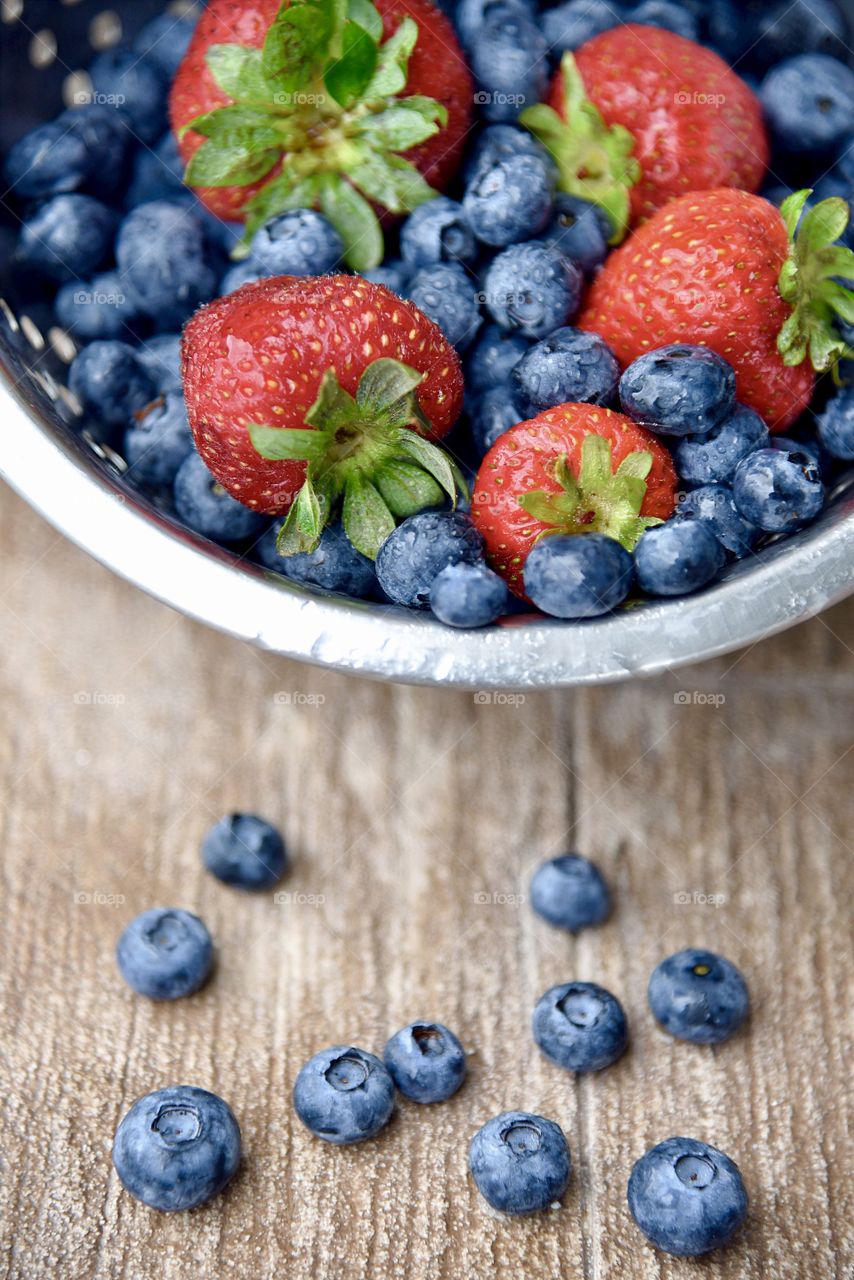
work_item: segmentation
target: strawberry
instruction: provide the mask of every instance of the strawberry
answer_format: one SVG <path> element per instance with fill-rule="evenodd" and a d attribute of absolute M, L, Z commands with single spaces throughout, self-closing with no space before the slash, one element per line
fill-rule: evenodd
<path fill-rule="evenodd" d="M 247 241 L 258 226 L 286 208 L 320 207 L 344 239 L 347 264 L 359 271 L 375 266 L 382 260 L 383 240 L 378 218 L 410 211 L 446 185 L 457 169 L 472 110 L 472 82 L 449 20 L 427 0 L 325 0 L 213 0 L 204 11 L 170 91 L 170 116 L 187 169 L 186 179 L 212 211 L 222 217 L 247 221 Z"/>
<path fill-rule="evenodd" d="M 455 465 L 427 436 L 439 439 L 447 433 L 461 411 L 463 383 L 459 359 L 436 325 L 413 306 L 383 287 L 352 275 L 309 278 L 275 277 L 248 284 L 198 310 L 185 328 L 182 344 L 183 381 L 190 425 L 200 456 L 223 487 L 246 506 L 271 514 L 288 514 L 280 538 L 281 554 L 312 550 L 342 499 L 345 531 L 356 548 L 372 558 L 396 520 L 455 495 L 462 483 Z"/>
<path fill-rule="evenodd" d="M 649 350 L 677 342 L 705 345 L 729 361 L 736 372 L 738 399 L 756 410 L 774 431 L 785 431 L 811 403 L 816 372 L 831 369 L 848 350 L 834 325 L 834 316 L 854 321 L 854 294 L 838 281 L 854 279 L 854 253 L 836 243 L 849 222 L 847 204 L 837 197 L 825 200 L 801 218 L 809 192 L 796 193 L 779 210 L 764 199 L 745 192 L 723 189 L 685 196 L 670 203 L 639 228 L 610 256 L 591 289 L 578 327 L 602 336 L 624 366 Z"/>
<path fill-rule="evenodd" d="M 632 551 L 644 530 L 665 520 L 674 510 L 676 499 L 676 475 L 670 453 L 655 437 L 623 415 L 591 404 L 564 404 L 514 426 L 499 437 L 480 464 L 472 500 L 472 520 L 483 536 L 488 560 L 516 594 L 524 598 L 523 569 L 528 555 L 539 538 L 554 534 L 605 533 Z"/>
<path fill-rule="evenodd" d="M 558 164 L 560 189 L 602 205 L 615 225 L 614 243 L 620 242 L 627 228 L 684 193 L 726 186 L 757 191 L 768 165 L 769 149 L 758 98 L 715 52 L 667 30 L 628 23 L 602 33 L 564 57 L 551 88 L 548 105 L 540 104 L 524 111 L 520 120 L 548 147 Z"/>

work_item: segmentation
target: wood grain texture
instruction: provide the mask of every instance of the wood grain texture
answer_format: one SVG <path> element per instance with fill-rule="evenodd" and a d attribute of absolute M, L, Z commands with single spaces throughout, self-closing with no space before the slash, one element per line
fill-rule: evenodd
<path fill-rule="evenodd" d="M 190 623 L 110 576 L 4 492 L 0 498 L 1 778 L 4 894 L 0 1031 L 0 1274 L 18 1280 L 147 1280 L 377 1277 L 383 1280 L 683 1280 L 851 1280 L 854 1270 L 852 1099 L 852 762 L 854 609 L 851 604 L 744 654 L 644 683 L 513 700 L 369 684 L 276 660 Z M 472 1052 L 470 1081 L 450 1103 L 428 1109 L 405 1103 L 378 1141 L 339 1151 L 312 1139 L 296 1123 L 288 1098 L 296 1070 L 316 1048 L 346 1039 L 376 1052 L 396 1027 L 424 1015 L 448 1022 Z M 158 1216 L 121 1191 L 108 1156 L 116 1123 L 138 1095 L 170 1082 L 193 1082 L 223 1094 L 242 1123 L 246 1158 L 237 1180 L 218 1201 L 188 1215 Z M 629 1167 L 650 1144 L 676 1133 L 712 1140 L 740 1163 L 752 1198 L 749 1224 L 736 1243 L 702 1264 L 669 1260 L 644 1245 L 625 1208 Z M 527 1221 L 502 1220 L 487 1211 L 466 1174 L 467 1140 L 483 1120 L 505 1108 L 534 1109 L 559 1120 L 568 1135 L 576 1169 L 562 1209 Z M 720 949 L 745 969 L 755 1005 L 748 1031 L 708 1051 L 675 1042 L 654 1027 L 644 996 L 649 971 L 662 956 L 692 942 Z M 204 917 L 218 943 L 218 972 L 203 993 L 166 1007 L 136 997 L 119 981 L 112 955 L 118 931 L 143 907 L 184 905 Z M 542 1059 L 529 1036 L 530 1009 L 546 986 L 572 978 L 599 980 L 622 998 L 632 1023 L 632 1051 L 612 1070 L 579 1082 Z M 197 847 L 207 824 L 229 808 L 258 809 L 283 825 L 294 859 L 284 898 L 239 896 L 202 873 Z M 523 900 L 533 865 L 570 846 L 595 856 L 616 886 L 614 921 L 573 941 L 536 920 Z"/>

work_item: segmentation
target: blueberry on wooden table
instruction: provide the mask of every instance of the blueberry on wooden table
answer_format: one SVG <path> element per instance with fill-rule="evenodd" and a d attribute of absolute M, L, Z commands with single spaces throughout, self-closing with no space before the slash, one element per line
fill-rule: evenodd
<path fill-rule="evenodd" d="M 607 919 L 611 910 L 611 896 L 606 882 L 596 865 L 577 853 L 561 855 L 542 863 L 535 871 L 530 884 L 530 902 L 535 912 L 552 925 L 574 932 L 589 926 L 598 925 Z"/>
<path fill-rule="evenodd" d="M 385 1047 L 384 1062 L 398 1090 L 409 1099 L 421 1103 L 431 1103 L 446 1100 L 459 1089 L 466 1075 L 466 1059 L 464 1049 L 457 1036 L 442 1024 L 418 1021 L 403 1028 L 390 1038 Z"/>
<path fill-rule="evenodd" d="M 127 925 L 119 939 L 116 950 L 118 967 L 125 981 L 138 993 L 159 1000 L 171 1000 L 192 994 L 206 982 L 213 965 L 213 944 L 207 928 L 197 916 L 178 908 L 153 908 L 143 912 Z"/>
<path fill-rule="evenodd" d="M 124 1187 L 147 1206 L 165 1211 L 189 1210 L 204 1203 L 220 1192 L 232 1177 L 240 1163 L 241 1143 L 239 1126 L 230 1108 L 221 1098 L 201 1088 L 181 1085 L 157 1090 L 138 1100 L 120 1122 L 115 1136 L 112 1155 L 115 1168 Z"/>
<path fill-rule="evenodd" d="M 508 1214 L 524 1214 L 546 1209 L 560 1199 L 568 1184 L 571 1173 L 570 1151 L 563 1132 L 557 1123 L 541 1116 L 522 1112 L 505 1112 L 488 1121 L 474 1136 L 470 1144 L 469 1167 L 479 1191 L 493 1208 Z"/>
<path fill-rule="evenodd" d="M 327 1142 L 339 1145 L 353 1143 L 375 1136 L 390 1119 L 394 1104 L 394 1083 L 385 1065 L 373 1054 L 352 1046 L 338 1045 L 321 1051 L 313 1056 L 300 1070 L 293 1089 L 294 1107 L 301 1121 L 311 1133 Z"/>
<path fill-rule="evenodd" d="M 559 1066 L 577 1073 L 601 1070 L 613 1064 L 625 1051 L 628 1041 L 628 1023 L 622 1006 L 615 996 L 597 984 L 582 982 L 572 982 L 551 987 L 539 1000 L 534 1011 L 532 1025 L 534 1039 L 544 1054 Z"/>
<path fill-rule="evenodd" d="M 648 998 L 651 1010 L 662 1027 L 677 1038 L 697 1044 L 716 1044 L 729 1039 L 745 1021 L 749 1010 L 749 994 L 743 975 L 729 960 L 709 951 L 690 948 L 679 952 L 662 961 L 652 973 L 648 987 Z"/>
<path fill-rule="evenodd" d="M 632 1170 L 628 1185 L 629 1208 L 639 1228 L 656 1247 L 676 1256 L 695 1257 L 726 1244 L 744 1220 L 747 1212 L 748 1198 L 739 1169 L 727 1155 L 706 1143 L 688 1138 L 675 1137 L 658 1144 L 638 1160 Z"/>
<path fill-rule="evenodd" d="M 252 891 L 264 890 L 277 884 L 284 874 L 287 866 L 287 857 L 284 842 L 278 830 L 263 818 L 252 814 L 233 813 L 225 816 L 209 829 L 202 842 L 202 855 L 205 867 L 218 879 L 231 886 Z"/>

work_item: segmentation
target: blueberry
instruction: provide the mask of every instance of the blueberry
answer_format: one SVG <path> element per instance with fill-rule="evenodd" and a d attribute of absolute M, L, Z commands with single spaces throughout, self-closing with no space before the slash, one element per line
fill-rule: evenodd
<path fill-rule="evenodd" d="M 483 457 L 501 435 L 511 427 L 524 420 L 525 415 L 514 402 L 511 388 L 503 384 L 491 388 L 473 399 L 469 409 L 472 437 L 479 456 Z"/>
<path fill-rule="evenodd" d="M 176 18 L 172 13 L 164 13 L 156 16 L 144 25 L 132 43 L 134 52 L 145 57 L 146 61 L 158 69 L 166 81 L 172 81 L 186 53 L 196 23 L 188 18 Z"/>
<path fill-rule="evenodd" d="M 711 430 L 730 414 L 735 404 L 735 374 L 728 362 L 705 347 L 674 344 L 646 353 L 627 367 L 620 381 L 620 397 L 624 412 L 653 431 L 677 436 L 701 434 Z"/>
<path fill-rule="evenodd" d="M 744 1220 L 747 1212 L 748 1198 L 739 1169 L 727 1155 L 706 1143 L 688 1138 L 675 1137 L 664 1141 L 651 1149 L 634 1164 L 628 1185 L 629 1208 L 639 1228 L 653 1245 L 674 1256 L 694 1257 L 726 1244 Z"/>
<path fill-rule="evenodd" d="M 202 843 L 202 856 L 205 867 L 218 879 L 224 883 L 239 888 L 254 891 L 270 888 L 280 881 L 286 870 L 287 858 L 284 842 L 279 832 L 273 825 L 257 815 L 233 813 L 222 818 L 207 831 Z"/>
<path fill-rule="evenodd" d="M 487 15 L 470 49 L 470 66 L 477 85 L 474 101 L 482 118 L 492 122 L 514 121 L 526 106 L 533 105 L 545 96 L 548 79 L 548 44 L 537 23 L 517 6 L 494 7 Z"/>
<path fill-rule="evenodd" d="M 556 1064 L 570 1071 L 581 1073 L 605 1069 L 621 1057 L 628 1045 L 628 1024 L 622 1005 L 610 992 L 593 983 L 574 982 L 551 987 L 539 1000 L 534 1011 L 532 1025 L 534 1040 L 545 1055 Z"/>
<path fill-rule="evenodd" d="M 854 388 L 849 387 L 841 390 L 827 403 L 823 412 L 817 415 L 816 426 L 819 440 L 824 448 L 835 458 L 846 461 L 854 461 Z"/>
<path fill-rule="evenodd" d="M 202 225 L 191 209 L 180 203 L 168 201 L 153 201 L 138 206 L 125 217 L 116 239 L 116 258 L 132 296 L 141 310 L 155 320 L 159 331 L 178 328 L 200 304 L 210 299 L 215 293 L 217 281 L 215 272 L 205 259 L 206 244 Z"/>
<path fill-rule="evenodd" d="M 652 973 L 648 987 L 648 1000 L 654 1016 L 664 1029 L 679 1039 L 696 1044 L 717 1044 L 729 1039 L 745 1021 L 749 1007 L 749 995 L 744 979 L 738 969 L 728 960 L 711 952 L 690 948 L 672 955 L 660 963 Z"/>
<path fill-rule="evenodd" d="M 478 1190 L 493 1208 L 507 1214 L 524 1214 L 545 1210 L 562 1197 L 570 1180 L 571 1160 L 569 1148 L 562 1130 L 557 1123 L 541 1116 L 522 1112 L 505 1112 L 488 1121 L 474 1136 L 470 1144 L 469 1165 Z"/>
<path fill-rule="evenodd" d="M 232 293 L 245 284 L 254 283 L 266 275 L 258 263 L 250 257 L 229 267 L 220 280 L 219 291 L 220 296 L 225 296 Z"/>
<path fill-rule="evenodd" d="M 80 401 L 83 409 L 107 426 L 126 426 L 134 413 L 141 410 L 158 395 L 154 382 L 140 361 L 135 350 L 123 342 L 113 340 L 93 341 L 77 355 L 70 368 L 68 386 Z"/>
<path fill-rule="evenodd" d="M 767 448 L 752 453 L 738 465 L 733 484 L 733 500 L 742 517 L 768 532 L 783 533 L 798 529 L 816 517 L 824 506 L 825 492 L 819 469 L 812 457 L 798 449 L 786 450 Z"/>
<path fill-rule="evenodd" d="M 722 484 L 731 482 L 737 465 L 753 451 L 767 446 L 769 442 L 769 430 L 763 419 L 751 408 L 738 404 L 730 415 L 708 433 L 680 440 L 673 453 L 679 477 L 691 485 Z"/>
<path fill-rule="evenodd" d="M 689 10 L 673 0 L 646 0 L 629 12 L 626 18 L 627 22 L 662 28 L 693 41 L 699 41 L 699 24 L 695 15 Z"/>
<path fill-rule="evenodd" d="M 267 524 L 268 518 L 236 501 L 215 479 L 196 452 L 189 454 L 179 468 L 175 478 L 173 494 L 176 514 L 189 528 L 217 542 L 230 543 L 240 542 L 260 534 Z"/>
<path fill-rule="evenodd" d="M 758 542 L 761 532 L 756 526 L 744 518 L 735 506 L 731 489 L 721 485 L 708 485 L 693 490 L 681 499 L 677 511 L 680 516 L 693 517 L 700 521 L 708 524 L 718 541 L 731 556 L 742 559 Z"/>
<path fill-rule="evenodd" d="M 163 199 L 170 200 L 185 198 L 189 193 L 183 182 L 184 164 L 179 154 L 175 137 L 170 131 L 161 138 L 153 149 L 141 146 L 134 155 L 132 172 L 125 196 L 125 206 L 129 209 L 147 201 Z"/>
<path fill-rule="evenodd" d="M 394 1103 L 394 1082 L 384 1064 L 373 1054 L 351 1046 L 338 1045 L 317 1053 L 300 1070 L 293 1089 L 294 1107 L 301 1121 L 316 1136 L 335 1145 L 348 1144 L 373 1137 L 386 1125 L 392 1114 Z"/>
<path fill-rule="evenodd" d="M 261 266 L 263 275 L 315 276 L 331 272 L 339 263 L 345 251 L 339 234 L 323 215 L 311 209 L 297 209 L 281 214 L 263 225 L 253 236 L 250 247 L 251 256 Z"/>
<path fill-rule="evenodd" d="M 595 617 L 612 611 L 626 598 L 632 584 L 633 570 L 632 556 L 616 540 L 601 534 L 591 533 L 582 535 L 558 535 L 546 537 L 536 544 L 529 555 L 524 568 L 525 591 L 535 605 L 544 612 L 556 617 L 577 619 Z"/>
<path fill-rule="evenodd" d="M 154 382 L 160 394 L 182 391 L 181 360 L 181 335 L 177 333 L 155 335 L 149 338 L 135 350 L 138 360 Z"/>
<path fill-rule="evenodd" d="M 207 928 L 198 917 L 184 910 L 153 908 L 142 913 L 129 923 L 119 938 L 116 950 L 117 963 L 122 976 L 132 989 L 142 995 L 159 1000 L 172 1000 L 193 994 L 207 981 L 213 966 L 213 944 Z"/>
<path fill-rule="evenodd" d="M 530 883 L 530 903 L 535 912 L 551 924 L 574 933 L 584 928 L 603 923 L 611 913 L 611 897 L 607 884 L 598 868 L 586 858 L 574 853 L 561 855 L 542 863 L 536 870 Z"/>
<path fill-rule="evenodd" d="M 22 223 L 16 253 L 17 260 L 27 268 L 60 283 L 76 279 L 87 280 L 110 255 L 117 219 L 113 211 L 91 196 L 79 194 L 62 194 L 51 198 Z"/>
<path fill-rule="evenodd" d="M 96 97 L 96 103 L 104 103 L 118 108 L 129 123 L 132 132 L 145 144 L 151 144 L 162 134 L 167 124 L 166 113 L 167 102 L 166 79 L 154 64 L 133 51 L 118 48 L 104 51 L 97 55 L 89 67 L 89 74 Z"/>
<path fill-rule="evenodd" d="M 412 273 L 412 267 L 407 263 L 397 260 L 387 258 L 382 265 L 363 272 L 364 277 L 374 283 L 382 286 L 401 297 L 406 297 L 408 286 Z"/>
<path fill-rule="evenodd" d="M 439 620 L 447 625 L 463 628 L 472 628 L 485 626 L 497 620 L 504 613 L 509 595 L 505 582 L 484 564 L 460 563 L 446 566 L 433 581 L 430 596 L 431 609 Z"/>
<path fill-rule="evenodd" d="M 134 416 L 135 422 L 124 434 L 124 455 L 128 465 L 128 478 L 134 483 L 157 490 L 167 490 L 171 488 L 179 467 L 194 448 L 183 397 L 180 393 L 173 392 L 164 397 L 160 397 Z"/>
<path fill-rule="evenodd" d="M 487 272 L 483 283 L 487 310 L 498 325 L 506 329 L 519 331 L 522 335 L 536 339 L 545 337 L 555 329 L 570 322 L 576 316 L 581 300 L 583 285 L 583 275 L 561 252 L 548 244 L 528 243 L 510 247 L 496 256 Z"/>
<path fill-rule="evenodd" d="M 591 277 L 604 262 L 609 250 L 609 242 L 613 232 L 612 225 L 607 214 L 597 206 L 578 197 L 559 192 L 556 197 L 552 220 L 540 238 L 542 242 L 552 244 L 574 263 L 586 276 Z"/>
<path fill-rule="evenodd" d="M 84 140 L 66 125 L 57 120 L 35 127 L 18 140 L 9 150 L 5 160 L 5 177 L 14 194 L 23 199 L 42 200 L 61 193 L 74 192 L 85 186 L 91 171 L 90 156 Z"/>
<path fill-rule="evenodd" d="M 354 548 L 340 523 L 325 526 L 315 551 L 280 557 L 277 550 L 277 539 L 283 523 L 280 518 L 261 537 L 256 548 L 259 560 L 266 568 L 279 573 L 293 581 L 321 588 L 326 591 L 362 598 L 374 598 L 377 592 L 377 580 L 373 563 Z"/>
<path fill-rule="evenodd" d="M 448 565 L 462 562 L 474 563 L 482 559 L 483 545 L 481 536 L 464 513 L 422 512 L 403 521 L 381 545 L 376 562 L 376 570 L 380 585 L 390 599 L 398 604 L 424 609 L 429 607 L 431 587 L 439 572 Z"/>
<path fill-rule="evenodd" d="M 619 7 L 608 0 L 564 0 L 566 2 L 545 10 L 542 16 L 543 31 L 553 54 L 559 57 L 563 52 L 576 49 L 597 35 L 609 30 L 623 21 Z"/>
<path fill-rule="evenodd" d="M 422 266 L 415 273 L 408 286 L 408 298 L 440 328 L 450 343 L 463 351 L 473 339 L 481 323 L 478 302 L 474 286 L 461 266 L 453 261 Z"/>
<path fill-rule="evenodd" d="M 465 367 L 467 392 L 481 392 L 495 388 L 508 382 L 512 370 L 531 345 L 530 340 L 517 333 L 504 330 L 491 322 L 482 329 L 475 344 L 468 354 Z"/>
<path fill-rule="evenodd" d="M 590 403 L 604 405 L 613 401 L 620 378 L 620 367 L 612 351 L 598 335 L 563 326 L 531 348 L 516 365 L 510 378 L 515 402 L 531 417 L 544 410 L 566 403 Z"/>
<path fill-rule="evenodd" d="M 460 0 L 455 12 L 455 24 L 463 44 L 468 45 L 474 43 L 479 36 L 484 23 L 489 19 L 507 13 L 515 13 L 532 20 L 535 15 L 535 5 L 529 0 Z"/>
<path fill-rule="evenodd" d="M 455 201 L 443 196 L 437 196 L 416 208 L 403 223 L 400 235 L 400 249 L 403 260 L 414 267 L 445 261 L 473 262 L 477 255 L 477 248 L 471 226 L 462 207 Z"/>
<path fill-rule="evenodd" d="M 838 5 L 832 0 L 784 0 L 757 15 L 754 32 L 755 46 L 751 51 L 751 61 L 766 66 L 771 66 L 793 56 L 808 52 L 825 54 L 845 60 L 847 52 L 848 25 Z"/>
<path fill-rule="evenodd" d="M 464 179 L 467 186 L 473 183 L 479 174 L 494 167 L 502 160 L 521 154 L 540 159 L 556 173 L 554 162 L 546 149 L 530 132 L 519 126 L 506 123 L 489 124 L 477 133 L 464 169 Z"/>
<path fill-rule="evenodd" d="M 693 517 L 678 516 L 663 524 L 649 529 L 642 535 L 635 549 L 635 568 L 638 584 L 647 594 L 654 596 L 673 596 L 691 593 L 708 584 L 722 570 L 726 558 L 724 550 L 708 523 Z"/>
<path fill-rule="evenodd" d="M 833 155 L 847 135 L 854 131 L 854 71 L 832 57 L 819 53 L 804 53 L 781 62 L 769 72 L 762 84 L 760 94 L 766 120 L 773 139 L 780 150 L 795 155 Z"/>
<path fill-rule="evenodd" d="M 403 1028 L 389 1039 L 384 1050 L 384 1062 L 397 1088 L 405 1097 L 420 1103 L 432 1103 L 447 1100 L 461 1087 L 466 1074 L 466 1059 L 463 1047 L 457 1036 L 444 1025 L 418 1020 Z"/>
<path fill-rule="evenodd" d="M 90 102 L 68 108 L 57 117 L 57 122 L 83 141 L 88 155 L 88 174 L 85 180 L 85 190 L 106 200 L 120 192 L 125 180 L 125 159 L 133 141 L 124 116 L 112 106 Z"/>
<path fill-rule="evenodd" d="M 777 434 L 770 437 L 770 448 L 789 452 L 801 452 L 812 460 L 824 478 L 825 472 L 831 468 L 832 464 L 831 456 L 818 439 L 798 439 Z"/>
<path fill-rule="evenodd" d="M 490 246 L 501 247 L 531 238 L 544 229 L 551 217 L 554 197 L 554 176 L 551 168 L 538 157 L 520 153 L 499 159 L 493 166 L 482 168 L 469 185 L 463 198 L 463 210 L 474 233 L 480 241 Z"/>
<path fill-rule="evenodd" d="M 85 343 L 97 340 L 120 339 L 132 336 L 139 318 L 137 308 L 129 296 L 122 277 L 113 271 L 97 275 L 89 282 L 69 281 L 59 288 L 54 305 L 57 322 L 80 342 Z"/>
<path fill-rule="evenodd" d="M 157 1090 L 136 1101 L 117 1127 L 112 1153 L 115 1169 L 125 1189 L 144 1204 L 161 1211 L 179 1211 L 192 1209 L 208 1201 L 223 1190 L 238 1168 L 241 1154 L 241 1140 L 239 1126 L 229 1106 L 215 1094 L 194 1086 L 180 1085 Z"/>

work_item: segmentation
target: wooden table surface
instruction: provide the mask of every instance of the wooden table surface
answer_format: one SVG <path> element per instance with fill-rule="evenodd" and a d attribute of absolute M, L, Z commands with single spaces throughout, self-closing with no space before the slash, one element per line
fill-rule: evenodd
<path fill-rule="evenodd" d="M 854 602 L 748 652 L 643 683 L 506 700 L 366 683 L 274 659 L 186 620 L 111 576 L 5 492 L 0 497 L 0 634 L 2 638 L 0 772 L 4 892 L 0 1034 L 0 1274 L 20 1280 L 300 1278 L 626 1280 L 704 1276 L 709 1280 L 850 1280 L 854 1273 L 854 1145 L 852 1141 L 852 790 Z M 404 1103 L 378 1140 L 343 1150 L 312 1139 L 295 1120 L 289 1097 L 296 1070 L 317 1049 L 342 1040 L 379 1052 L 391 1031 L 420 1016 L 455 1027 L 471 1054 L 470 1078 L 452 1102 L 429 1108 Z M 109 1161 L 114 1126 L 138 1095 L 180 1081 L 208 1087 L 227 1098 L 243 1127 L 243 1169 L 223 1197 L 191 1214 L 160 1216 L 123 1193 Z M 752 1198 L 749 1224 L 732 1246 L 700 1264 L 667 1259 L 644 1244 L 626 1209 L 625 1184 L 634 1159 L 672 1134 L 708 1139 L 738 1160 Z M 571 1142 L 574 1175 L 562 1209 L 522 1221 L 487 1212 L 465 1170 L 468 1139 L 489 1116 L 512 1107 L 557 1118 Z M 691 943 L 719 949 L 745 970 L 754 1000 L 749 1029 L 714 1050 L 677 1043 L 655 1027 L 644 1001 L 648 974 L 661 957 Z M 218 971 L 200 995 L 164 1006 L 136 997 L 120 981 L 112 955 L 117 934 L 136 913 L 152 905 L 181 905 L 201 914 L 217 941 Z M 623 999 L 633 1031 L 630 1053 L 601 1076 L 577 1080 L 541 1058 L 528 1031 L 532 1005 L 548 985 L 575 978 L 599 981 Z M 202 872 L 198 842 L 209 823 L 231 808 L 262 811 L 284 827 L 294 864 L 280 896 L 242 897 Z M 536 920 L 524 898 L 536 862 L 571 847 L 595 857 L 615 885 L 613 921 L 574 940 Z"/>

